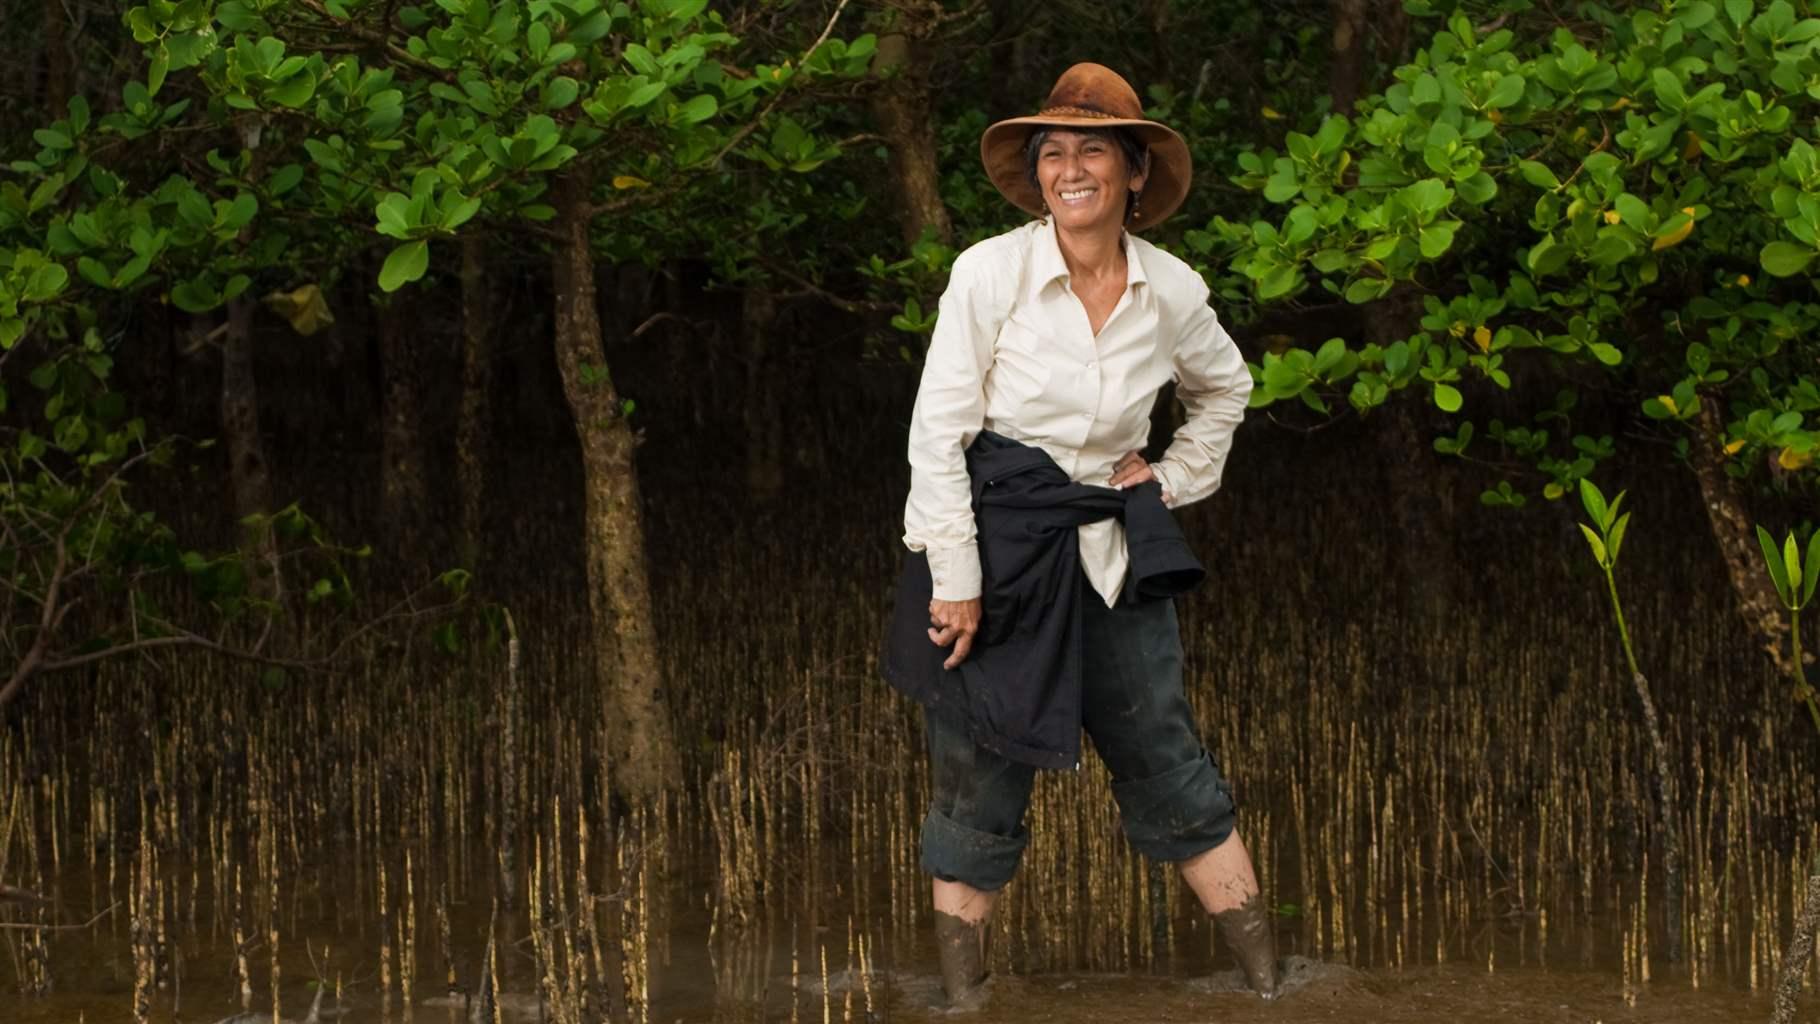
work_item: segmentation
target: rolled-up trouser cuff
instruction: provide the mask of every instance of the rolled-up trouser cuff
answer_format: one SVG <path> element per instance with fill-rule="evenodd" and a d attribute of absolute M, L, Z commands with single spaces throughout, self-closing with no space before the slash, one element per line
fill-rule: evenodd
<path fill-rule="evenodd" d="M 1029 838 L 1027 830 L 1020 829 L 1019 835 L 1008 837 L 980 831 L 959 823 L 939 811 L 931 810 L 925 818 L 921 832 L 921 864 L 925 872 L 947 881 L 959 881 L 981 891 L 993 892 L 1003 888 L 1014 876 Z"/>
<path fill-rule="evenodd" d="M 1123 825 L 1132 846 L 1154 860 L 1174 862 L 1189 859 L 1224 842 L 1235 828 L 1236 809 L 1228 786 L 1211 757 L 1203 750 L 1198 758 L 1150 778 L 1113 783 L 1112 790 L 1120 808 Z"/>

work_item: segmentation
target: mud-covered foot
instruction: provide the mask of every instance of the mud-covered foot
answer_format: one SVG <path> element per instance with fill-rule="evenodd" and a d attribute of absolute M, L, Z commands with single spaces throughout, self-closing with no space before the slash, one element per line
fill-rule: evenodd
<path fill-rule="evenodd" d="M 1321 992 L 1336 993 L 1348 991 L 1359 982 L 1357 972 L 1343 965 L 1323 963 L 1300 955 L 1290 955 L 1276 961 L 1276 999 L 1284 999 L 1311 988 Z M 1195 991 L 1215 995 L 1231 994 L 1255 997 L 1256 988 L 1242 968 L 1234 967 L 1188 981 L 1187 987 Z"/>
<path fill-rule="evenodd" d="M 937 912 L 935 924 L 943 987 L 947 997 L 947 1010 L 952 1013 L 974 1012 L 984 1008 L 987 1002 L 989 977 L 985 967 L 984 938 L 984 922 L 968 922 L 956 916 Z"/>
<path fill-rule="evenodd" d="M 944 1010 L 949 1014 L 970 1014 L 983 1010 L 988 1006 L 992 980 L 988 977 L 970 986 L 964 988 L 958 996 L 950 996 Z"/>
<path fill-rule="evenodd" d="M 1273 924 L 1259 894 L 1255 895 L 1236 908 L 1213 915 L 1226 943 L 1231 949 L 1253 991 L 1266 1000 L 1277 998 L 1279 992 L 1277 962 Z"/>

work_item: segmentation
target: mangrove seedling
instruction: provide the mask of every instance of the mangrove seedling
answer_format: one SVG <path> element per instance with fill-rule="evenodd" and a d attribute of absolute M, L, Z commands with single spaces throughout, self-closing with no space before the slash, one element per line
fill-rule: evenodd
<path fill-rule="evenodd" d="M 1810 603 L 1820 578 L 1820 530 L 1810 535 L 1804 558 L 1792 530 L 1779 548 L 1768 531 L 1760 526 L 1755 529 L 1770 575 L 1780 601 L 1789 612 L 1791 649 L 1790 670 L 1796 700 L 1804 702 L 1817 729 L 1820 729 L 1820 706 L 1816 705 L 1814 686 L 1807 679 L 1801 643 L 1800 611 Z M 1816 930 L 1820 928 L 1820 857 L 1812 865 L 1805 903 L 1796 920 L 1794 933 L 1784 955 L 1776 985 L 1772 1024 L 1789 1024 L 1794 1018 L 1795 1002 L 1800 990 L 1807 963 L 1811 959 Z"/>
<path fill-rule="evenodd" d="M 1804 561 L 1793 531 L 1789 533 L 1779 549 L 1768 531 L 1759 525 L 1756 530 L 1768 570 L 1780 601 L 1789 613 L 1794 699 L 1805 703 L 1816 728 L 1820 730 L 1820 704 L 1816 703 L 1815 689 L 1806 676 L 1800 629 L 1800 611 L 1811 602 L 1820 576 L 1820 530 L 1810 535 Z"/>
<path fill-rule="evenodd" d="M 1626 493 L 1621 491 L 1608 503 L 1599 488 L 1584 477 L 1578 482 L 1582 503 L 1591 523 L 1579 524 L 1594 557 L 1606 579 L 1607 591 L 1635 691 L 1639 700 L 1654 759 L 1659 792 L 1664 854 L 1667 951 L 1670 962 L 1679 962 L 1681 951 L 1682 916 L 1681 837 L 1675 824 L 1681 820 L 1676 787 L 1656 709 L 1647 679 L 1640 668 L 1615 581 L 1615 568 L 1631 514 L 1618 512 Z"/>

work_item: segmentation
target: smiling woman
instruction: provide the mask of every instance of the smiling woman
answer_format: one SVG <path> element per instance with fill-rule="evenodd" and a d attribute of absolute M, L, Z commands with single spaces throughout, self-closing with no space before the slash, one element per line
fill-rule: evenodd
<path fill-rule="evenodd" d="M 1150 157 L 1144 144 L 1127 128 L 1035 129 L 1026 145 L 1026 178 L 1046 197 L 1050 191 L 1042 179 L 1047 175 L 1060 201 L 1049 209 L 1056 216 L 1066 212 L 1074 220 L 1081 204 L 1100 195 L 1125 198 L 1122 219 L 1128 223 L 1141 211 L 1141 194 Z M 1085 176 L 1089 182 L 1085 195 L 1073 176 Z M 1122 163 L 1124 181 L 1121 185 L 1114 163 Z M 1097 187 L 1102 180 L 1112 186 L 1103 190 Z"/>
<path fill-rule="evenodd" d="M 1124 225 L 1130 231 L 1142 231 L 1170 217 L 1185 198 L 1191 181 L 1191 160 L 1186 141 L 1170 127 L 1146 118 L 1136 93 L 1118 74 L 1098 64 L 1079 64 L 1068 70 L 1056 84 L 1044 108 L 1035 115 L 1005 119 L 990 126 L 981 138 L 981 158 L 990 180 L 1013 204 L 1037 217 L 1049 213 L 1038 174 L 1042 147 L 1065 134 L 1110 140 L 1125 155 L 1124 165 L 1141 179 L 1142 204 L 1133 203 L 1132 216 Z"/>
<path fill-rule="evenodd" d="M 1038 115 L 996 122 L 982 136 L 982 163 L 1003 195 L 1040 220 L 976 244 L 956 258 L 926 359 L 910 430 L 911 489 L 905 512 L 907 556 L 882 669 L 887 679 L 925 705 L 933 794 L 921 835 L 921 861 L 932 882 L 944 986 L 956 1009 L 984 1002 L 984 933 L 997 893 L 1014 876 L 1029 835 L 1022 822 L 1037 768 L 1078 768 L 1083 728 L 1112 773 L 1124 828 L 1134 848 L 1154 860 L 1174 862 L 1237 954 L 1255 991 L 1269 998 L 1277 991 L 1274 939 L 1220 763 L 1202 746 L 1182 690 L 1183 657 L 1172 598 L 1203 575 L 1165 509 L 1213 494 L 1252 387 L 1244 359 L 1208 304 L 1209 287 L 1190 266 L 1132 234 L 1167 218 L 1183 202 L 1191 175 L 1188 146 L 1173 130 L 1148 118 L 1125 79 L 1099 64 L 1080 64 L 1065 72 Z M 1158 463 L 1144 460 L 1150 410 L 1172 377 L 1189 416 Z"/>

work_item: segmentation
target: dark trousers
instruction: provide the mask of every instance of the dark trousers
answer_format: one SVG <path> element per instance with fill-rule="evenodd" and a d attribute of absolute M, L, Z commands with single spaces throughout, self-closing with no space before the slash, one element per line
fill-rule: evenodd
<path fill-rule="evenodd" d="M 1228 784 L 1198 738 L 1183 691 L 1181 640 L 1173 600 L 1163 599 L 1108 608 L 1090 586 L 1082 596 L 1083 726 L 1114 779 L 1112 786 L 1127 837 L 1140 853 L 1160 861 L 1184 861 L 1222 843 L 1234 829 L 1235 809 Z M 926 719 L 934 796 L 921 833 L 921 867 L 936 877 L 992 892 L 1012 879 L 1029 838 L 1023 822 L 1036 770 L 974 745 L 963 724 L 930 713 Z"/>

